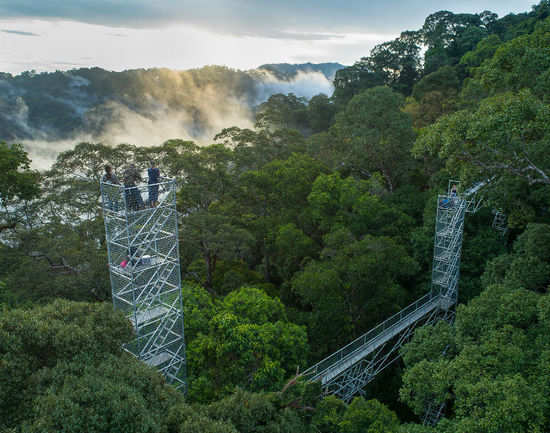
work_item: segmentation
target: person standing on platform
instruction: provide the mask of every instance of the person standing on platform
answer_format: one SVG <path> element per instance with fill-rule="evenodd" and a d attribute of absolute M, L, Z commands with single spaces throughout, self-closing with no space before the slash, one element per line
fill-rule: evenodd
<path fill-rule="evenodd" d="M 144 203 L 139 190 L 136 185 L 136 183 L 141 181 L 141 177 L 134 163 L 129 166 L 125 171 L 124 176 L 125 195 L 126 199 L 128 208 L 135 211 L 145 208 Z"/>
<path fill-rule="evenodd" d="M 111 185 L 119 185 L 120 183 L 117 177 L 113 172 L 111 165 L 105 165 L 105 173 L 102 178 L 102 182 L 105 183 L 112 184 L 104 187 L 106 188 L 104 197 L 106 198 L 106 202 L 107 208 L 116 212 L 119 210 L 119 202 L 120 192 L 119 188 Z"/>
<path fill-rule="evenodd" d="M 457 185 L 455 184 L 453 184 L 451 188 L 450 194 L 452 198 L 456 198 L 458 194 L 457 189 Z"/>
<path fill-rule="evenodd" d="M 119 184 L 119 182 L 117 176 L 113 173 L 112 168 L 110 165 L 105 165 L 105 173 L 102 179 L 102 182 L 107 183 L 115 184 Z"/>
<path fill-rule="evenodd" d="M 160 176 L 160 169 L 156 165 L 155 160 L 151 161 L 151 165 L 148 169 L 148 191 L 149 195 L 148 199 L 150 207 L 155 207 L 159 204 L 158 201 L 158 196 Z"/>
<path fill-rule="evenodd" d="M 455 206 L 457 203 L 458 193 L 456 184 L 453 184 L 451 188 L 450 195 L 450 199 L 452 206 Z"/>

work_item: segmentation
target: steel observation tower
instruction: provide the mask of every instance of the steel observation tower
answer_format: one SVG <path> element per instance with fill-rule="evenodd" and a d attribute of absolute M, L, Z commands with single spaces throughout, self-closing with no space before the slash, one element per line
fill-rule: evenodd
<path fill-rule="evenodd" d="M 127 187 L 102 181 L 101 189 L 111 285 L 114 308 L 124 313 L 133 326 L 135 332 L 134 339 L 123 345 L 124 350 L 163 373 L 167 381 L 185 392 L 187 387 L 183 311 L 178 242 L 178 216 L 176 208 L 176 182 L 172 179 L 162 179 L 160 183 L 153 185 L 139 185 Z"/>

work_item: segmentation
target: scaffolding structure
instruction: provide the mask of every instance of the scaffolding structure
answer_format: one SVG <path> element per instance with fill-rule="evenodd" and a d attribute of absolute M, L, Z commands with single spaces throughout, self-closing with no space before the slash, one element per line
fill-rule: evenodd
<path fill-rule="evenodd" d="M 187 387 L 183 313 L 178 242 L 178 216 L 176 208 L 176 185 L 174 180 L 164 180 L 158 184 L 125 186 L 105 182 L 101 182 L 101 189 L 112 293 L 114 308 L 124 313 L 134 328 L 136 338 L 123 345 L 124 349 L 148 365 L 156 368 L 165 375 L 168 382 L 185 392 Z"/>
<path fill-rule="evenodd" d="M 458 296 L 458 287 L 461 252 L 465 214 L 470 203 L 456 193 L 450 191 L 445 195 L 439 195 L 436 218 L 434 242 L 434 250 L 432 270 L 432 290 L 441 296 L 441 304 L 444 310 L 451 312 L 451 317 L 446 318 L 452 321 L 452 307 L 456 304 Z"/>
<path fill-rule="evenodd" d="M 355 395 L 364 394 L 364 388 L 379 373 L 400 357 L 399 349 L 410 340 L 416 328 L 442 320 L 446 320 L 452 323 L 454 319 L 454 308 L 457 302 L 460 261 L 465 213 L 477 211 L 481 202 L 468 198 L 475 195 L 481 184 L 467 191 L 462 195 L 457 192 L 458 182 L 450 181 L 447 194 L 438 196 L 432 276 L 432 288 L 428 293 L 385 321 L 313 366 L 303 372 L 302 376 L 309 380 L 321 382 L 323 395 L 335 395 L 348 403 Z M 428 408 L 426 422 L 433 425 L 438 421 L 444 409 L 444 404 Z"/>
<path fill-rule="evenodd" d="M 492 224 L 492 228 L 496 230 L 498 232 L 503 236 L 507 233 L 508 229 L 507 220 L 507 215 L 503 212 L 500 210 L 494 210 L 494 216 Z"/>

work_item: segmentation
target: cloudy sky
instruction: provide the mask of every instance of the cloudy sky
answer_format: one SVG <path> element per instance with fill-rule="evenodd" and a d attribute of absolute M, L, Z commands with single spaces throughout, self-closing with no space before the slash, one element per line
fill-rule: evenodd
<path fill-rule="evenodd" d="M 339 62 L 348 65 L 367 54 L 372 46 L 395 37 L 403 30 L 419 28 L 428 14 L 445 9 L 457 13 L 490 10 L 500 15 L 529 11 L 534 1 L 508 0 L 291 0 L 0 0 L 0 71 L 14 73 L 32 69 L 44 71 L 90 66 L 98 66 L 111 70 L 154 67 L 185 69 L 211 64 L 219 64 L 241 69 L 253 68 L 265 63 Z"/>

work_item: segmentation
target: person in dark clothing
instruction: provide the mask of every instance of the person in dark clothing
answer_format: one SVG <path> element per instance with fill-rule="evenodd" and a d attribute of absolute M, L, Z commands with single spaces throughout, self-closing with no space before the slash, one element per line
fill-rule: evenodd
<path fill-rule="evenodd" d="M 156 207 L 158 204 L 158 196 L 160 176 L 160 171 L 153 160 L 149 169 L 148 167 L 148 179 L 149 205 L 152 207 Z"/>
<path fill-rule="evenodd" d="M 454 207 L 457 201 L 458 194 L 457 187 L 455 184 L 453 184 L 450 191 L 449 195 L 444 199 L 440 201 L 440 206 L 446 208 L 450 207 Z"/>
<path fill-rule="evenodd" d="M 451 188 L 450 195 L 450 201 L 452 206 L 455 206 L 457 202 L 458 193 L 456 184 L 453 184 Z"/>
<path fill-rule="evenodd" d="M 130 264 L 133 265 L 139 264 L 139 259 L 137 256 L 136 258 L 137 248 L 133 246 L 130 246 L 129 249 L 129 255 L 127 259 Z"/>
<path fill-rule="evenodd" d="M 119 184 L 119 181 L 116 175 L 113 173 L 112 168 L 110 165 L 105 165 L 105 173 L 102 179 L 102 182 L 107 183 L 115 184 Z"/>
<path fill-rule="evenodd" d="M 117 177 L 113 172 L 111 165 L 105 165 L 105 173 L 102 178 L 102 182 L 108 184 L 112 184 L 104 186 L 104 196 L 106 203 L 106 208 L 116 212 L 119 210 L 120 192 L 119 188 L 112 185 L 120 185 L 119 181 Z"/>
<path fill-rule="evenodd" d="M 124 171 L 124 177 L 125 195 L 128 208 L 135 211 L 145 208 L 144 203 L 139 190 L 136 185 L 136 183 L 141 181 L 141 177 L 135 165 L 136 164 L 132 164 Z"/>
<path fill-rule="evenodd" d="M 457 187 L 454 183 L 451 188 L 451 192 L 450 193 L 451 197 L 456 197 L 458 193 L 457 192 Z"/>

